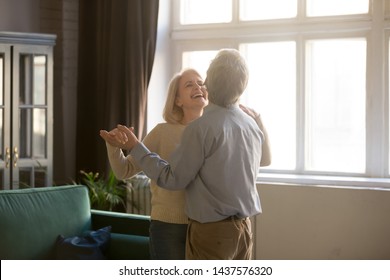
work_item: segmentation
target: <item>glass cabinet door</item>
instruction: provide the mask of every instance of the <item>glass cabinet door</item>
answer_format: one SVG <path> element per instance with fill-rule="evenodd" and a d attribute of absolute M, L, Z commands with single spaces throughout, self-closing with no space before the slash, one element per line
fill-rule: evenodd
<path fill-rule="evenodd" d="M 0 189 L 10 189 L 11 154 L 10 145 L 10 104 L 11 104 L 10 100 L 10 47 L 6 45 L 0 45 Z"/>
<path fill-rule="evenodd" d="M 53 52 L 56 36 L 52 34 L 44 34 L 9 32 L 0 31 L 0 189 L 15 189 L 29 187 L 40 187 L 52 185 L 53 139 Z"/>
<path fill-rule="evenodd" d="M 44 46 L 14 46 L 14 65 L 18 65 L 14 71 L 13 88 L 13 132 L 12 161 L 13 167 L 12 178 L 13 182 L 17 182 L 20 188 L 27 187 L 40 187 L 50 185 L 52 180 L 52 156 L 50 151 L 52 150 L 52 114 L 52 94 L 51 90 L 52 70 L 51 49 Z"/>

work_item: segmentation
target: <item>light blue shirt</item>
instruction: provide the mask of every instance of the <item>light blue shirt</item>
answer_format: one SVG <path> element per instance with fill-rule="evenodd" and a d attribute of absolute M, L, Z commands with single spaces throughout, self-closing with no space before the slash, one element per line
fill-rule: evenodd
<path fill-rule="evenodd" d="M 150 152 L 142 143 L 137 144 L 131 151 L 131 155 L 139 164 L 146 175 L 155 180 L 160 187 L 172 190 L 185 189 L 186 197 L 186 212 L 188 217 L 202 223 L 218 221 L 225 219 L 230 216 L 236 216 L 240 218 L 250 217 L 261 212 L 261 203 L 256 187 L 256 180 L 262 153 L 263 134 L 254 120 L 246 114 L 236 105 L 226 108 L 211 104 L 204 109 L 204 115 L 190 123 L 183 132 L 181 143 L 173 153 L 168 163 L 155 154 Z"/>

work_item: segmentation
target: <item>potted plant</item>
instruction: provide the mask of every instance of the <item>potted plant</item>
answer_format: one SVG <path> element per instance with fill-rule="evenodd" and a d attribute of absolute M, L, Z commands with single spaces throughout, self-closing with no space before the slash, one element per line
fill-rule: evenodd
<path fill-rule="evenodd" d="M 82 182 L 88 187 L 89 191 L 89 196 L 92 210 L 93 209 L 111 211 L 118 211 L 122 212 L 126 211 L 126 203 L 127 185 L 125 181 L 119 180 L 117 179 L 111 170 L 107 179 L 105 179 L 99 176 L 99 173 L 80 171 L 82 175 Z"/>

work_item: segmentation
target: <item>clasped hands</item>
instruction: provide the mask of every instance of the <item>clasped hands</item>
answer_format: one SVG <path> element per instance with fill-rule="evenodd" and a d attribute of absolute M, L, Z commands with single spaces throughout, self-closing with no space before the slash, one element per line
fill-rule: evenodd
<path fill-rule="evenodd" d="M 115 147 L 120 148 L 126 150 L 131 150 L 136 144 L 140 142 L 137 138 L 134 133 L 134 127 L 127 127 L 123 125 L 117 125 L 117 127 L 108 132 L 108 131 L 104 130 L 100 130 L 100 135 L 106 142 Z M 252 109 L 240 104 L 240 108 L 248 115 L 256 120 L 261 116 L 257 112 Z"/>
<path fill-rule="evenodd" d="M 117 127 L 108 132 L 108 131 L 104 130 L 100 130 L 100 136 L 108 143 L 113 146 L 126 150 L 131 150 L 136 144 L 140 142 L 137 138 L 134 133 L 134 128 L 132 127 L 127 127 L 123 125 L 117 125 Z"/>

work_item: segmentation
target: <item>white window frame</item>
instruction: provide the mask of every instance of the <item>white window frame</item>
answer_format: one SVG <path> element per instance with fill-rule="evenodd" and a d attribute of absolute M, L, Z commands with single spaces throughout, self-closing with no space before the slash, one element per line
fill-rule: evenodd
<path fill-rule="evenodd" d="M 390 0 L 370 0 L 370 6 L 368 14 L 311 18 L 304 17 L 305 5 L 303 0 L 298 0 L 298 17 L 293 19 L 239 22 L 238 0 L 233 0 L 233 19 L 231 23 L 219 24 L 179 25 L 179 0 L 174 0 L 172 7 L 172 30 L 171 35 L 173 50 L 174 69 L 180 69 L 182 64 L 181 54 L 186 51 L 217 50 L 223 48 L 238 48 L 241 43 L 294 40 L 297 44 L 297 62 L 301 67 L 297 66 L 297 131 L 297 170 L 289 172 L 274 170 L 262 170 L 259 175 L 258 182 L 321 185 L 366 188 L 390 188 L 389 157 L 389 69 L 390 9 Z M 333 172 L 313 172 L 303 171 L 304 163 L 304 109 L 305 88 L 304 76 L 305 60 L 303 50 L 305 41 L 315 39 L 346 38 L 349 37 L 367 38 L 367 75 L 366 116 L 366 174 L 340 174 Z"/>

